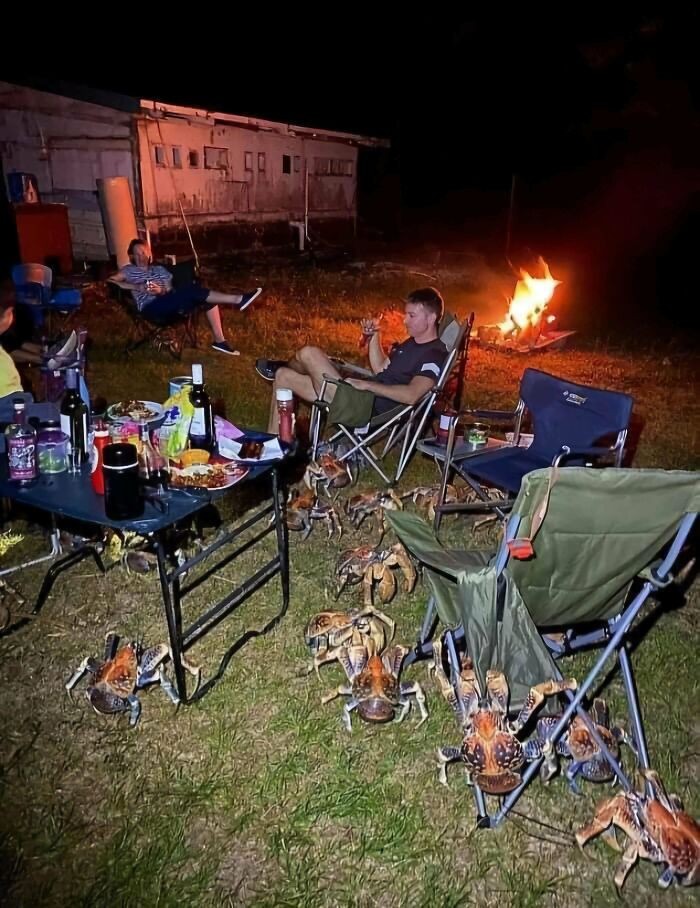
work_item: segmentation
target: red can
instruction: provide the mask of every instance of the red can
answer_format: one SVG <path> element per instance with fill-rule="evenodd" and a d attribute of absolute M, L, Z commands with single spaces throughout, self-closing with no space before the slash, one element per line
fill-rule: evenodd
<path fill-rule="evenodd" d="M 109 431 L 103 426 L 96 426 L 94 434 L 94 440 L 91 459 L 91 479 L 94 490 L 101 495 L 105 494 L 103 467 L 103 448 L 110 443 Z"/>

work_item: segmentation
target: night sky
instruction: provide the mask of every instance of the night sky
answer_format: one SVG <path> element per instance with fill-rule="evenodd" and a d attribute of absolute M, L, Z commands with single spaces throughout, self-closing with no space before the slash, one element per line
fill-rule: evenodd
<path fill-rule="evenodd" d="M 65 79 L 127 94 L 295 123 L 390 137 L 392 152 L 364 167 L 366 212 L 389 186 L 401 204 L 400 227 L 414 226 L 443 244 L 464 236 L 489 251 L 501 248 L 513 177 L 516 186 L 513 249 L 543 252 L 590 279 L 586 293 L 620 292 L 631 306 L 640 306 L 638 291 L 623 293 L 632 281 L 650 298 L 640 305 L 653 307 L 662 286 L 668 294 L 669 272 L 679 284 L 697 282 L 693 265 L 700 242 L 700 86 L 697 48 L 700 43 L 700 16 L 695 12 L 646 13 L 587 5 L 549 16 L 493 5 L 493 11 L 388 14 L 375 5 L 297 8 L 258 16 L 213 12 L 208 20 L 194 14 L 178 23 L 173 14 L 145 22 L 137 9 L 109 34 L 124 41 L 124 53 L 106 53 L 101 39 L 70 41 L 4 68 L 7 79 Z"/>

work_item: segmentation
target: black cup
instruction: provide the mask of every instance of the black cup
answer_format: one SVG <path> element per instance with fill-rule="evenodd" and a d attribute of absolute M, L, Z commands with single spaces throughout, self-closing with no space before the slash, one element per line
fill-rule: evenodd
<path fill-rule="evenodd" d="M 105 512 L 107 517 L 113 520 L 130 520 L 142 516 L 144 511 L 144 500 L 141 493 L 138 470 L 138 457 L 136 445 L 131 444 L 107 444 L 103 450 L 103 466 L 105 493 Z"/>

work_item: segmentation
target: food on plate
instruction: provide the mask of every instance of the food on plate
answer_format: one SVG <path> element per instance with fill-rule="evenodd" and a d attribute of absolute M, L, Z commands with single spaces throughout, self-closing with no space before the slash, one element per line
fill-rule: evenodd
<path fill-rule="evenodd" d="M 137 421 L 147 420 L 152 418 L 158 416 L 158 412 L 147 406 L 145 402 L 137 400 L 129 400 L 116 403 L 109 408 L 108 414 L 113 418 L 120 418 L 127 417 Z"/>
<path fill-rule="evenodd" d="M 245 475 L 247 469 L 231 464 L 198 464 L 181 470 L 173 469 L 171 473 L 170 486 L 177 488 L 194 488 L 215 489 L 227 487 Z"/>
<path fill-rule="evenodd" d="M 263 452 L 264 446 L 264 442 L 246 439 L 242 442 L 238 457 L 245 459 L 260 459 Z"/>

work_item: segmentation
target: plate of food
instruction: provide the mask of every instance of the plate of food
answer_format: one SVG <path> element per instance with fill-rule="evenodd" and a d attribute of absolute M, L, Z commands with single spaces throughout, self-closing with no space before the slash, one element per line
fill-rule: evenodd
<path fill-rule="evenodd" d="M 259 438 L 246 436 L 245 435 L 235 440 L 227 438 L 219 439 L 219 451 L 221 455 L 237 462 L 252 464 L 271 461 L 281 459 L 284 455 L 277 437 L 260 440 Z"/>
<path fill-rule="evenodd" d="M 219 490 L 231 487 L 243 478 L 248 472 L 248 467 L 236 463 L 214 464 L 208 463 L 206 464 L 196 464 L 182 468 L 172 467 L 170 478 L 170 487 L 178 489 L 194 489 Z"/>
<path fill-rule="evenodd" d="M 153 401 L 133 400 L 124 400 L 116 403 L 107 408 L 106 415 L 113 422 L 151 422 L 160 418 L 163 414 L 163 406 Z"/>

